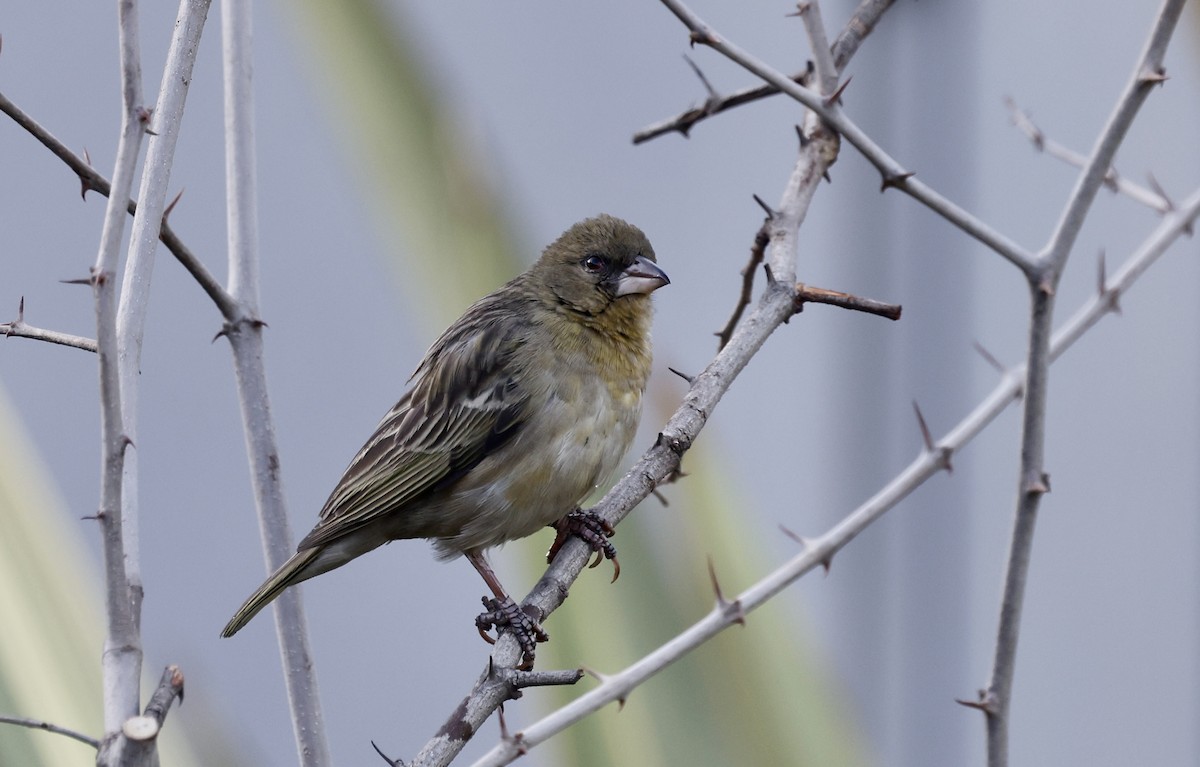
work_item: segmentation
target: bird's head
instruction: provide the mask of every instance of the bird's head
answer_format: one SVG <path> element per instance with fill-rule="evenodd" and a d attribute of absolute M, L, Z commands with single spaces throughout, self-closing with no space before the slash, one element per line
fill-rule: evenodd
<path fill-rule="evenodd" d="M 654 250 L 642 230 L 622 220 L 605 214 L 576 223 L 548 246 L 530 272 L 530 277 L 545 288 L 546 297 L 572 312 L 594 317 L 605 313 L 610 307 L 628 302 L 645 304 L 651 292 L 670 283 L 669 277 L 656 265 Z"/>

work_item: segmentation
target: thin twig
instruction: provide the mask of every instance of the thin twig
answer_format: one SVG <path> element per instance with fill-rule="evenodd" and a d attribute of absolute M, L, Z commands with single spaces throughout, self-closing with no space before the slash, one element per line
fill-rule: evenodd
<path fill-rule="evenodd" d="M 48 722 L 29 718 L 4 715 L 0 715 L 0 723 L 20 726 L 32 729 L 38 729 L 68 737 L 90 746 L 96 750 L 101 745 L 99 740 L 85 734 Z"/>
<path fill-rule="evenodd" d="M 1012 98 L 1006 97 L 1005 103 L 1012 115 L 1014 125 L 1029 138 L 1035 149 L 1075 167 L 1082 168 L 1086 166 L 1088 158 L 1048 136 L 1035 124 L 1030 116 L 1016 104 Z M 1110 166 L 1104 177 L 1105 186 L 1157 211 L 1163 213 L 1170 209 L 1171 203 L 1161 191 L 1148 188 L 1130 181 L 1118 173 L 1114 166 Z"/>
<path fill-rule="evenodd" d="M 224 333 L 232 346 L 239 403 L 247 442 L 252 481 L 267 571 L 275 571 L 295 550 L 287 512 L 263 359 L 263 325 L 259 311 L 257 172 L 255 149 L 252 25 L 251 4 L 237 0 L 222 0 L 222 52 L 226 108 L 225 133 L 227 179 L 226 208 L 229 249 L 229 292 L 236 302 L 238 317 L 227 322 Z M 275 602 L 275 620 L 299 763 L 305 767 L 322 767 L 331 761 L 300 589 L 287 589 Z"/>
<path fill-rule="evenodd" d="M 856 124 L 845 115 L 836 101 L 829 103 L 819 94 L 792 81 L 786 76 L 734 44 L 711 28 L 680 0 L 662 0 L 663 4 L 689 29 L 692 42 L 707 45 L 817 113 L 829 126 L 853 145 L 882 174 L 882 189 L 896 188 L 915 198 L 958 228 L 987 246 L 1027 274 L 1035 270 L 1036 260 L 1035 255 L 943 196 L 917 178 L 881 148 Z"/>
<path fill-rule="evenodd" d="M 759 267 L 763 260 L 765 249 L 769 239 L 766 221 L 756 234 L 750 253 L 749 261 L 741 271 L 742 282 L 740 294 L 734 309 L 728 321 L 723 329 L 717 333 L 719 341 L 718 350 L 722 349 L 729 341 L 737 324 L 752 300 L 754 279 Z"/>
<path fill-rule="evenodd" d="M 638 131 L 633 136 L 633 144 L 639 144 L 669 133 L 679 133 L 686 137 L 694 125 L 710 117 L 739 106 L 779 94 L 781 89 L 773 85 L 767 84 L 744 89 L 722 97 L 709 98 L 703 106 L 690 109 L 672 118 L 665 119 Z M 894 0 L 863 0 L 831 47 L 835 67 L 840 72 L 848 62 Z M 790 76 L 793 81 L 804 85 L 812 74 L 812 67 Z"/>
<path fill-rule="evenodd" d="M 872 314 L 894 320 L 899 320 L 903 309 L 900 305 L 887 303 L 846 293 L 801 284 L 797 284 L 796 289 L 797 312 L 801 310 L 804 303 L 818 303 L 832 305 L 851 310 Z"/>
<path fill-rule="evenodd" d="M 1041 500 L 1050 488 L 1045 466 L 1046 403 L 1052 350 L 1051 330 L 1057 286 L 1070 253 L 1093 202 L 1108 173 L 1117 150 L 1151 89 L 1163 81 L 1163 58 L 1185 0 L 1165 0 L 1132 75 L 1097 140 L 1090 157 L 1071 192 L 1054 232 L 1032 269 L 1027 272 L 1031 296 L 1031 316 L 1027 356 L 1017 503 L 1001 602 L 991 680 L 983 695 L 987 726 L 988 767 L 1008 767 L 1009 715 L 1021 618 L 1037 515 Z M 1109 310 L 1116 304 L 1103 290 L 1099 296 Z"/>
<path fill-rule="evenodd" d="M 81 349 L 87 351 L 96 352 L 97 345 L 94 339 L 31 326 L 24 322 L 24 296 L 19 301 L 18 315 L 15 320 L 0 324 L 0 335 L 7 337 L 22 337 Z"/>
<path fill-rule="evenodd" d="M 0 92 L 0 111 L 6 114 L 58 157 L 80 178 L 84 190 L 94 190 L 106 197 L 110 196 L 111 185 L 107 178 L 92 167 L 89 162 L 75 154 L 52 134 Z M 171 228 L 164 215 L 159 236 L 161 241 L 211 298 L 227 321 L 236 318 L 237 312 L 233 299 L 204 265 Z M 135 215 L 137 206 L 134 200 L 128 199 L 127 210 L 130 215 Z"/>

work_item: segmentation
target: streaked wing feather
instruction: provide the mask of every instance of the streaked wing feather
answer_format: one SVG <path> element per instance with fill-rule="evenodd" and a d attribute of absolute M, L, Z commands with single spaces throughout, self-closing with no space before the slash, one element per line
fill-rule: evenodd
<path fill-rule="evenodd" d="M 520 344 L 520 336 L 510 327 L 503 333 L 504 323 L 486 322 L 488 306 L 476 306 L 486 312 L 468 327 L 458 322 L 433 346 L 415 375 L 413 388 L 391 410 L 349 466 L 322 509 L 318 525 L 299 543 L 301 549 L 325 544 L 396 511 L 462 476 L 494 449 L 517 433 L 527 415 L 527 395 L 505 368 L 513 350 Z"/>

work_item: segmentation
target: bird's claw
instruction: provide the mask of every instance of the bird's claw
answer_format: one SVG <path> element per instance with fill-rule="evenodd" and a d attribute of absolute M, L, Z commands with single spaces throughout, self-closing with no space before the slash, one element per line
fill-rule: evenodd
<path fill-rule="evenodd" d="M 558 533 L 547 554 L 547 561 L 551 563 L 569 536 L 574 535 L 588 544 L 596 556 L 588 567 L 594 568 L 604 559 L 612 560 L 614 566 L 613 583 L 619 577 L 620 567 L 615 547 L 609 539 L 616 532 L 611 524 L 601 518 L 593 511 L 576 509 L 551 525 Z"/>
<path fill-rule="evenodd" d="M 517 640 L 522 650 L 522 661 L 518 668 L 525 670 L 532 669 L 534 662 L 537 643 L 548 641 L 549 636 L 534 619 L 510 598 L 506 597 L 502 600 L 485 596 L 481 599 L 486 612 L 476 617 L 476 626 L 482 638 L 490 644 L 495 644 L 496 640 L 489 635 L 488 630 L 495 628 L 498 636 L 501 630 L 508 629 Z"/>

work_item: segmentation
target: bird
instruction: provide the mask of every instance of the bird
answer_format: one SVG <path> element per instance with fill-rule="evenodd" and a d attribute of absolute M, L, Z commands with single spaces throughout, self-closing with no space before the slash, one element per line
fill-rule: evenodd
<path fill-rule="evenodd" d="M 576 223 L 550 244 L 528 270 L 473 304 L 430 347 L 408 383 L 407 390 L 354 457 L 321 509 L 318 521 L 290 557 L 245 602 L 221 631 L 224 638 L 234 635 L 286 588 L 341 566 L 391 540 L 430 538 L 439 560 L 466 556 L 495 596 L 483 599 L 487 611 L 476 620 L 480 633 L 505 626 L 518 635 L 525 664 L 532 665 L 534 643 L 548 638 L 538 625 L 514 605 L 486 559 L 487 550 L 553 525 L 560 531 L 553 553 L 566 535 L 574 532 L 611 558 L 616 554 L 605 536 L 613 530 L 578 507 L 612 472 L 631 444 L 640 419 L 642 395 L 651 369 L 651 293 L 670 283 L 643 231 L 621 219 L 603 213 Z"/>

